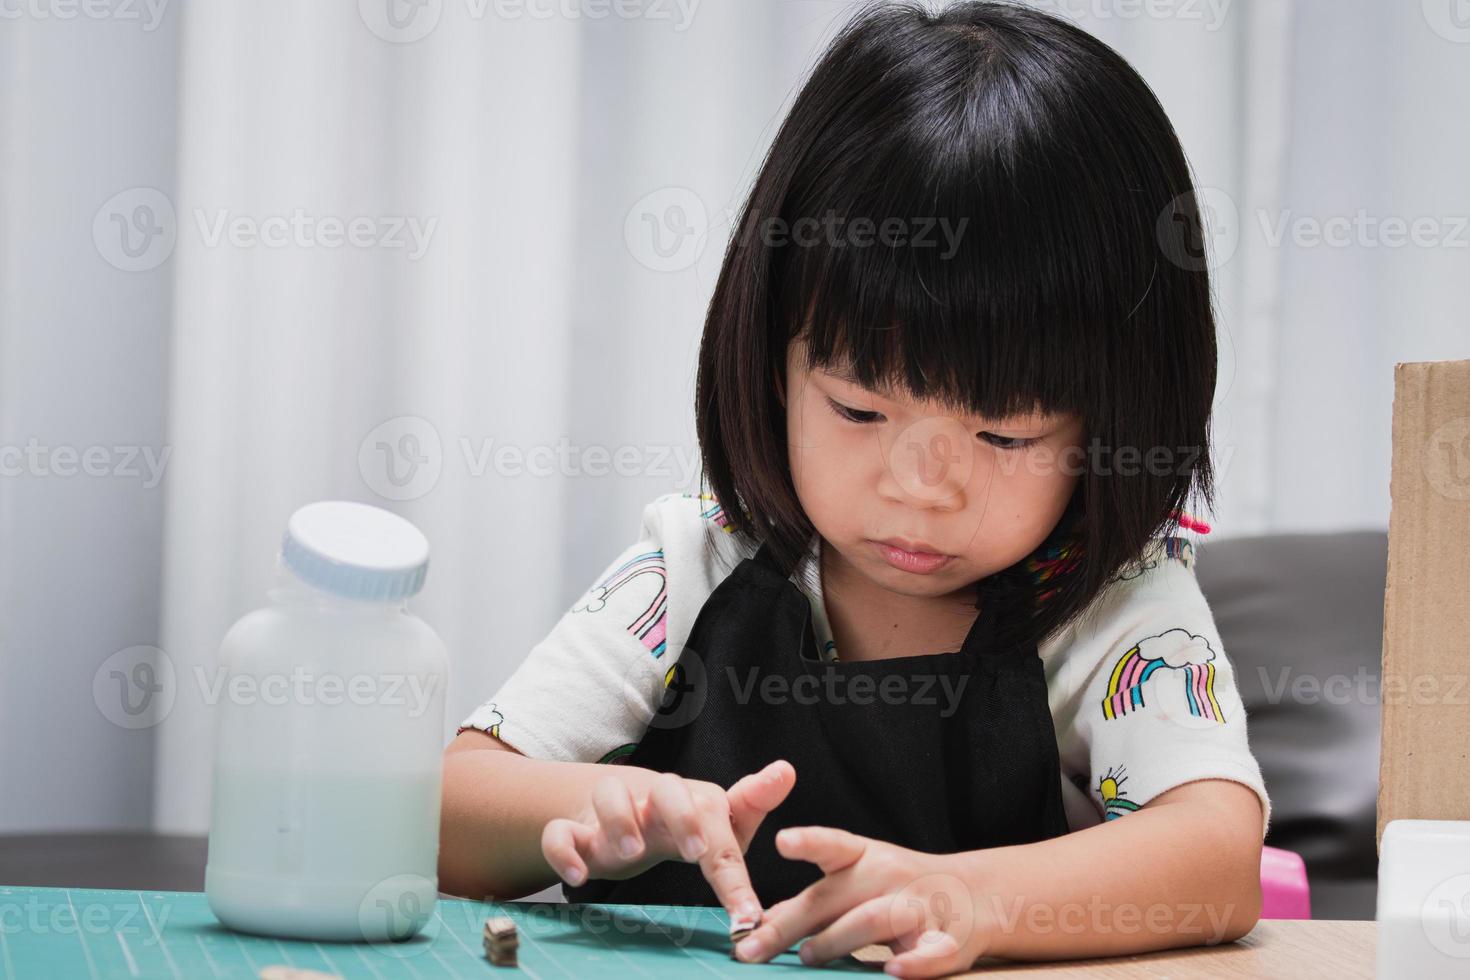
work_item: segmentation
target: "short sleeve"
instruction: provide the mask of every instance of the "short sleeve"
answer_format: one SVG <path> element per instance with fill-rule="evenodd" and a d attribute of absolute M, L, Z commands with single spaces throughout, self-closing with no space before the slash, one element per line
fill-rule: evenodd
<path fill-rule="evenodd" d="M 662 520 L 667 495 L 646 505 L 638 538 L 620 552 L 528 655 L 496 693 L 467 716 L 457 730 L 482 729 L 529 757 L 558 761 L 615 762 L 630 752 L 645 730 L 663 696 L 663 677 L 676 658 L 668 656 L 668 568 Z"/>
<path fill-rule="evenodd" d="M 636 539 L 615 556 L 540 643 L 536 644 L 500 689 L 467 716 L 458 728 L 484 730 L 529 757 L 559 761 L 615 763 L 626 760 L 651 723 L 678 668 L 678 660 L 697 614 L 714 589 L 748 553 L 750 547 L 738 541 L 732 521 L 710 494 L 666 493 L 645 505 Z"/>
<path fill-rule="evenodd" d="M 1192 547 L 1184 539 L 1172 538 L 1160 542 L 1151 555 L 1109 586 L 1050 657 L 1053 711 L 1064 774 L 1074 787 L 1086 793 L 1099 822 L 1124 817 L 1171 788 L 1202 779 L 1226 779 L 1245 784 L 1257 794 L 1262 807 L 1262 836 L 1269 825 L 1270 806 L 1260 769 L 1249 748 L 1245 713 L 1232 668 L 1193 569 Z"/>

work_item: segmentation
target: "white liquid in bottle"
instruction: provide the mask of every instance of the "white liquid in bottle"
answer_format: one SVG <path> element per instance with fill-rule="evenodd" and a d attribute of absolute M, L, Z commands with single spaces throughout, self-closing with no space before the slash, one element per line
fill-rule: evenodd
<path fill-rule="evenodd" d="M 316 940 L 378 941 L 409 939 L 430 920 L 437 895 L 437 862 L 447 656 L 435 632 L 406 609 L 405 601 L 421 587 L 427 567 L 428 542 L 409 522 L 378 508 L 343 501 L 304 506 L 290 520 L 282 549 L 280 585 L 270 592 L 271 604 L 238 620 L 222 642 L 218 661 L 225 674 L 218 696 L 211 827 L 205 889 L 211 909 L 225 926 L 251 933 Z"/>

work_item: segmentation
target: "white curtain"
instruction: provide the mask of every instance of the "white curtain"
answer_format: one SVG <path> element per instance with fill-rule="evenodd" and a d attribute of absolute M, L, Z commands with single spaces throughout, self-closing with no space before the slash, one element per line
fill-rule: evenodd
<path fill-rule="evenodd" d="M 34 469 L 0 479 L 0 744 L 37 747 L 0 753 L 0 785 L 31 788 L 0 806 L 0 831 L 136 826 L 196 834 L 207 829 L 211 721 L 198 679 L 232 620 L 261 603 L 286 516 L 308 500 L 346 497 L 391 507 L 422 526 L 434 546 L 427 587 L 415 605 L 453 651 L 448 728 L 499 684 L 635 529 L 642 504 L 659 492 L 694 489 L 693 370 L 702 320 L 729 223 L 805 71 L 854 5 L 844 0 L 667 0 L 621 18 L 613 4 L 478 0 L 172 3 L 152 23 L 21 14 L 0 26 L 0 446 L 133 444 L 169 451 L 165 478 L 153 489 L 123 477 L 68 481 Z M 1453 223 L 1470 212 L 1465 94 L 1470 87 L 1470 35 L 1446 4 L 1313 0 L 1048 0 L 1126 55 L 1161 96 L 1214 210 L 1222 334 L 1217 434 L 1223 478 L 1218 535 L 1386 525 L 1392 362 L 1467 356 L 1467 250 Z M 138 644 L 159 646 L 174 671 L 173 703 L 156 726 L 123 728 L 93 689 L 105 660 Z M 1310 242 L 1311 225 L 1365 210 L 1370 218 L 1435 218 L 1439 245 L 1391 247 L 1361 232 L 1345 247 Z M 131 256 L 106 236 L 158 227 L 150 248 Z"/>
<path fill-rule="evenodd" d="M 449 728 L 492 690 L 636 528 L 642 503 L 661 492 L 694 489 L 693 368 L 701 319 L 723 242 L 701 239 L 737 201 L 789 90 L 837 9 L 781 3 L 654 4 L 636 19 L 538 16 L 552 4 L 492 5 L 366 0 L 350 4 L 191 5 L 183 22 L 174 348 L 169 436 L 176 453 L 169 494 L 161 644 L 180 676 L 180 698 L 158 729 L 156 826 L 168 831 L 204 831 L 208 819 L 209 715 L 193 672 L 211 668 L 218 640 L 233 619 L 260 602 L 283 525 L 292 509 L 315 498 L 354 498 L 393 507 L 423 527 L 433 543 L 430 578 L 415 608 L 441 632 L 453 652 Z M 295 212 L 318 216 L 417 222 L 423 247 L 275 248 L 215 243 L 215 229 Z M 663 222 L 659 249 L 647 237 L 647 221 Z"/>

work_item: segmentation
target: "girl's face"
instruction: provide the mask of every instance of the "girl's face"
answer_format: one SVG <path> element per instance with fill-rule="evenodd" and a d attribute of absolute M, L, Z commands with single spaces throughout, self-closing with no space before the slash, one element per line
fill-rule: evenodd
<path fill-rule="evenodd" d="M 784 390 L 791 471 L 800 503 L 825 543 L 826 560 L 845 573 L 850 569 L 890 592 L 916 597 L 940 597 L 962 592 L 972 602 L 969 586 L 1029 555 L 1054 529 L 1071 498 L 1081 467 L 1082 421 L 1075 415 L 1037 415 L 1004 419 L 959 416 L 933 402 L 916 402 L 899 392 L 867 390 L 829 370 L 805 368 L 800 340 L 789 345 Z"/>

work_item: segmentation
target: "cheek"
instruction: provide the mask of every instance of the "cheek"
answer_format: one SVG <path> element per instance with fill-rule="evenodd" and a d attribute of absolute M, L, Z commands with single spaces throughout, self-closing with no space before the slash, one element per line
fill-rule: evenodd
<path fill-rule="evenodd" d="M 1005 515 L 1007 526 L 1018 531 L 1030 531 L 1041 528 L 1050 529 L 1065 508 L 1077 479 L 1060 470 L 1053 460 L 1022 455 L 1008 461 L 997 453 L 990 485 L 988 512 Z"/>
<path fill-rule="evenodd" d="M 853 427 L 845 425 L 823 405 L 802 403 L 798 411 L 788 414 L 788 436 L 789 458 L 794 483 L 803 497 L 810 495 L 819 509 L 823 501 L 852 491 L 866 479 L 862 471 L 862 462 L 877 450 L 865 451 L 865 436 Z"/>

